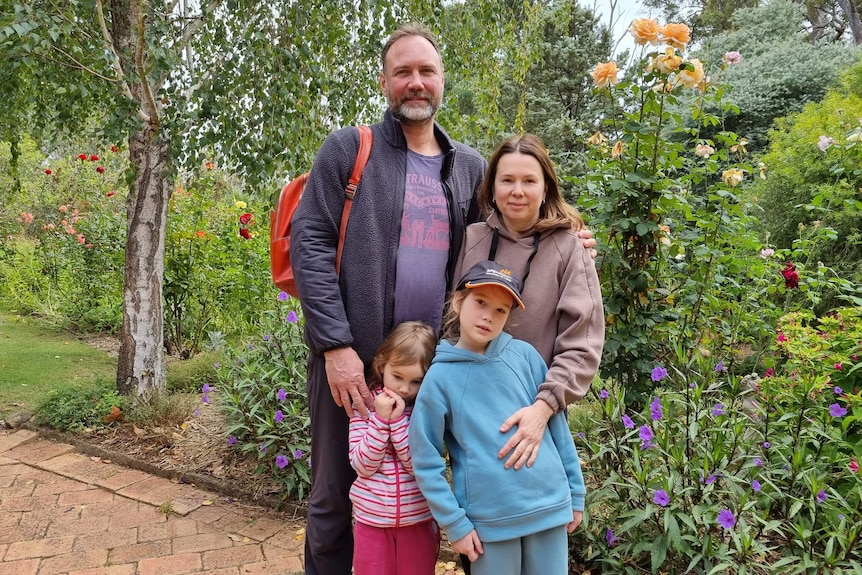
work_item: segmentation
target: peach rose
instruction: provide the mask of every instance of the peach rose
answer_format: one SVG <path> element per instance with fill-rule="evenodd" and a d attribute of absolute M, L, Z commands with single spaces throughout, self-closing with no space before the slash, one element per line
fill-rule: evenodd
<path fill-rule="evenodd" d="M 623 154 L 624 148 L 624 143 L 621 141 L 617 141 L 613 147 L 611 155 L 613 159 L 617 159 Z"/>
<path fill-rule="evenodd" d="M 704 71 L 703 64 L 697 59 L 693 59 L 688 62 L 694 68 L 690 69 L 687 67 L 680 69 L 678 75 L 681 83 L 688 88 L 695 88 L 704 80 Z"/>
<path fill-rule="evenodd" d="M 656 20 L 645 18 L 634 19 L 628 30 L 633 38 L 636 44 L 643 46 L 648 43 L 654 45 L 659 43 L 661 28 Z"/>
<path fill-rule="evenodd" d="M 615 62 L 611 61 L 609 62 L 601 63 L 597 64 L 591 74 L 594 84 L 598 88 L 605 88 L 613 86 L 618 83 L 617 75 L 619 71 Z"/>
<path fill-rule="evenodd" d="M 599 146 L 606 144 L 608 142 L 608 138 L 598 131 L 592 135 L 588 138 L 587 143 L 592 146 L 600 145 Z"/>
<path fill-rule="evenodd" d="M 669 74 L 678 70 L 683 58 L 677 55 L 674 49 L 670 47 L 666 49 L 665 54 L 656 56 L 648 66 L 647 71 L 650 72 L 656 69 L 665 74 Z"/>
<path fill-rule="evenodd" d="M 673 47 L 683 49 L 690 40 L 690 31 L 689 27 L 682 23 L 675 24 L 671 23 L 664 26 L 661 31 L 662 36 L 661 41 Z"/>
<path fill-rule="evenodd" d="M 697 144 L 695 151 L 695 155 L 699 156 L 703 158 L 708 158 L 716 151 L 713 147 L 708 144 Z"/>

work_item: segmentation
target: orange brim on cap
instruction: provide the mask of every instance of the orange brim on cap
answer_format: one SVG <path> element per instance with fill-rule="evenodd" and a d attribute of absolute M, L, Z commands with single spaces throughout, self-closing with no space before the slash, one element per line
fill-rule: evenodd
<path fill-rule="evenodd" d="M 517 293 L 516 293 L 508 286 L 500 282 L 488 281 L 483 282 L 468 282 L 464 283 L 463 287 L 468 288 L 473 288 L 485 286 L 497 286 L 502 288 L 509 292 L 518 305 L 522 310 L 525 309 L 525 305 Z"/>

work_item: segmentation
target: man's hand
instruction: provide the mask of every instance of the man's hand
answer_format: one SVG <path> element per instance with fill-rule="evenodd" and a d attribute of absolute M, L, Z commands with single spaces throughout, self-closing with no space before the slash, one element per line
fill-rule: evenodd
<path fill-rule="evenodd" d="M 553 409 L 544 401 L 538 400 L 533 404 L 517 411 L 502 424 L 500 431 L 506 434 L 514 425 L 518 428 L 498 453 L 498 460 L 510 456 L 503 466 L 507 469 L 514 467 L 515 470 L 521 469 L 525 464 L 529 467 L 535 462 L 549 420 L 553 413 Z"/>
<path fill-rule="evenodd" d="M 582 228 L 578 233 L 578 237 L 582 239 L 582 243 L 585 249 L 588 249 L 592 258 L 595 259 L 597 256 L 597 250 L 595 249 L 597 245 L 597 241 L 593 238 L 593 234 L 591 230 L 587 228 Z"/>
<path fill-rule="evenodd" d="M 573 511 L 573 520 L 567 524 L 566 528 L 568 533 L 572 533 L 582 522 L 583 514 L 581 511 Z"/>
<path fill-rule="evenodd" d="M 325 352 L 325 368 L 333 399 L 338 406 L 343 407 L 348 417 L 352 417 L 354 406 L 358 411 L 362 418 L 367 419 L 373 400 L 364 377 L 364 366 L 357 353 L 350 347 L 342 347 Z"/>
<path fill-rule="evenodd" d="M 460 554 L 467 556 L 471 562 L 475 561 L 481 553 L 483 555 L 483 546 L 474 528 L 468 535 L 456 541 L 450 543 L 454 551 Z"/>

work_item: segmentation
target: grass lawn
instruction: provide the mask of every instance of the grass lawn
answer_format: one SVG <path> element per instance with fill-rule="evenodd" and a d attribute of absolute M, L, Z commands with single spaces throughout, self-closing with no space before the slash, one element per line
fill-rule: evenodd
<path fill-rule="evenodd" d="M 112 380 L 116 378 L 116 360 L 107 353 L 98 350 L 68 334 L 59 333 L 53 329 L 11 314 L 0 313 L 0 418 L 22 410 L 32 411 L 39 400 L 51 390 L 65 386 L 92 382 L 96 378 Z"/>

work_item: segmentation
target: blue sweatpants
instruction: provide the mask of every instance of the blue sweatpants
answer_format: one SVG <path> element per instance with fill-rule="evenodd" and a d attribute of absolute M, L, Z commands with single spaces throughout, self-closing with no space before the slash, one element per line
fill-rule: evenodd
<path fill-rule="evenodd" d="M 494 542 L 482 542 L 484 552 L 471 566 L 471 575 L 568 575 L 568 539 L 565 525 L 516 539 Z"/>

